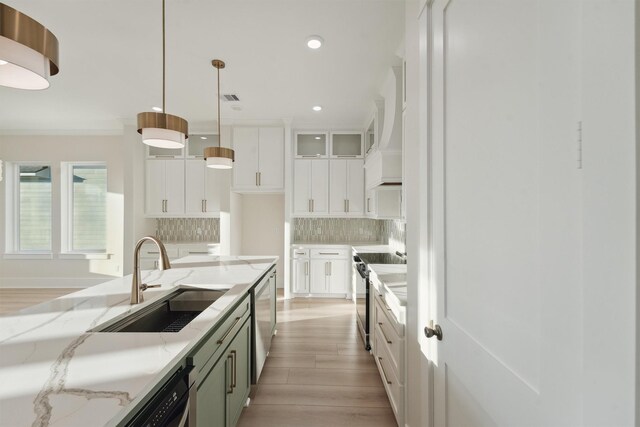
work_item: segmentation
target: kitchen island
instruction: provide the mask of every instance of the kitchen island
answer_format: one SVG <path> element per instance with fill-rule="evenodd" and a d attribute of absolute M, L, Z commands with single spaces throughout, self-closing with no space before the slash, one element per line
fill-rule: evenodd
<path fill-rule="evenodd" d="M 130 306 L 131 276 L 115 279 L 0 318 L 0 426 L 88 426 L 117 425 L 147 398 L 225 317 L 228 313 L 275 264 L 278 257 L 240 257 L 193 255 L 174 262 L 171 270 L 142 272 L 144 283 L 162 285 L 144 292 L 145 303 Z M 178 333 L 113 333 L 88 331 L 113 319 L 136 311 L 179 288 L 230 289 Z"/>

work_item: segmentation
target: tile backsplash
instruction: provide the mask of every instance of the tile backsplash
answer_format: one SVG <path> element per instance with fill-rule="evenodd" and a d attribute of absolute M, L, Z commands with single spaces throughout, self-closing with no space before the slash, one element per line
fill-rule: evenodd
<path fill-rule="evenodd" d="M 218 243 L 220 240 L 220 222 L 218 218 L 158 218 L 157 223 L 156 235 L 162 242 L 205 242 Z"/>
<path fill-rule="evenodd" d="M 293 218 L 293 226 L 294 242 L 299 243 L 345 243 L 349 242 L 366 243 L 378 243 L 389 244 L 395 250 L 405 253 L 405 244 L 406 226 L 404 222 L 395 220 L 352 219 L 347 218 Z"/>
<path fill-rule="evenodd" d="M 293 234 L 294 242 L 331 243 L 358 242 L 369 243 L 381 242 L 381 225 L 379 221 L 368 219 L 324 218 L 293 218 Z"/>

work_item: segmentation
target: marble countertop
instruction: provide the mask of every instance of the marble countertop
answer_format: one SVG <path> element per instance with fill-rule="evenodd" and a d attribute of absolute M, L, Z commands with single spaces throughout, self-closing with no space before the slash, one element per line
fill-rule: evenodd
<path fill-rule="evenodd" d="M 115 279 L 0 318 L 0 426 L 90 426 L 115 425 L 167 375 L 226 313 L 276 261 L 278 257 L 241 257 L 194 255 L 172 262 L 172 269 L 164 271 L 142 271 L 144 283 L 163 285 L 144 292 L 145 302 L 138 305 L 129 305 L 131 276 Z M 193 287 L 230 290 L 178 333 L 107 333 L 86 331 L 117 317 L 140 309 L 157 299 L 173 291 L 178 287 Z"/>
<path fill-rule="evenodd" d="M 377 245 L 388 246 L 378 242 L 365 242 L 349 241 L 345 241 L 330 243 L 325 242 L 303 241 L 297 241 L 291 244 L 294 246 L 358 246 Z"/>
<path fill-rule="evenodd" d="M 370 278 L 374 286 L 383 296 L 387 304 L 400 323 L 405 324 L 406 320 L 407 288 L 406 274 L 407 268 L 406 264 L 370 264 Z"/>

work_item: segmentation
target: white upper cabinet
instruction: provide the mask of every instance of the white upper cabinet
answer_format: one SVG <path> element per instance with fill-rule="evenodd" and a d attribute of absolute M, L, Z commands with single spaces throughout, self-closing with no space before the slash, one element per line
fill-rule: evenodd
<path fill-rule="evenodd" d="M 330 145 L 332 158 L 358 158 L 363 157 L 363 133 L 358 131 L 353 132 L 349 131 L 344 132 L 331 132 L 331 143 Z"/>
<path fill-rule="evenodd" d="M 233 190 L 241 192 L 283 191 L 284 187 L 284 134 L 282 128 L 235 127 L 233 131 L 233 148 L 235 152 L 235 161 L 233 166 L 234 182 Z"/>
<path fill-rule="evenodd" d="M 324 132 L 296 132 L 295 137 L 295 158 L 321 158 L 328 157 L 328 133 Z"/>
<path fill-rule="evenodd" d="M 155 159 L 146 161 L 145 202 L 145 211 L 147 216 L 162 217 L 169 217 L 184 213 L 184 199 L 185 167 L 184 160 L 165 160 Z"/>
<path fill-rule="evenodd" d="M 195 160 L 186 160 L 185 165 L 185 215 L 192 217 L 205 217 L 218 216 L 220 211 L 221 183 L 225 181 L 221 179 L 220 174 L 226 173 L 226 171 L 207 168 L 205 162 L 200 159 Z"/>
<path fill-rule="evenodd" d="M 364 161 L 360 159 L 330 160 L 330 197 L 329 210 L 332 215 L 341 216 L 362 216 L 364 212 Z"/>
<path fill-rule="evenodd" d="M 329 164 L 328 160 L 312 160 L 298 159 L 294 161 L 294 214 L 300 216 L 328 215 L 329 210 L 328 196 L 329 194 Z"/>

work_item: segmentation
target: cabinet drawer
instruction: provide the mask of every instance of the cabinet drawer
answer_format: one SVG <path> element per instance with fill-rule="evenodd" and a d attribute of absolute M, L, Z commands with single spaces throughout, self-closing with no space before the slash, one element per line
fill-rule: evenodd
<path fill-rule="evenodd" d="M 313 258 L 341 259 L 350 258 L 351 250 L 343 248 L 337 249 L 328 248 L 326 249 L 319 249 L 315 248 L 310 250 L 310 256 Z"/>
<path fill-rule="evenodd" d="M 198 372 L 198 379 L 209 371 L 213 363 L 217 360 L 218 356 L 226 347 L 250 315 L 250 300 L 248 294 L 242 301 L 216 329 L 213 333 L 209 335 L 192 355 L 187 357 L 187 363 L 194 366 Z"/>
<path fill-rule="evenodd" d="M 398 376 L 404 371 L 404 339 L 399 336 L 389 321 L 384 309 L 378 301 L 376 301 L 376 309 L 374 329 L 377 335 L 376 347 L 376 354 L 379 355 L 384 352 L 387 352 L 392 366 Z"/>
<path fill-rule="evenodd" d="M 153 258 L 157 259 L 159 256 L 159 252 L 158 248 L 154 245 L 150 244 L 145 244 L 141 249 L 140 254 L 140 258 Z M 169 259 L 176 259 L 179 255 L 178 247 L 167 244 L 165 246 Z"/>
<path fill-rule="evenodd" d="M 386 322 L 390 325 L 398 336 L 402 338 L 404 337 L 404 325 L 398 321 L 393 313 L 386 303 L 383 296 L 379 292 L 375 292 L 375 300 L 379 306 L 379 310 L 381 314 L 377 319 L 378 322 L 382 322 L 383 316 L 386 318 Z"/>
<path fill-rule="evenodd" d="M 308 258 L 309 256 L 309 249 L 307 248 L 293 248 L 292 251 L 292 257 L 295 258 Z"/>
<path fill-rule="evenodd" d="M 384 349 L 374 358 L 379 371 L 393 411 L 399 425 L 404 425 L 402 422 L 403 415 L 404 385 L 399 380 L 396 374 L 393 370 L 388 355 Z M 380 338 L 379 334 L 377 334 L 374 340 L 379 340 Z"/>

